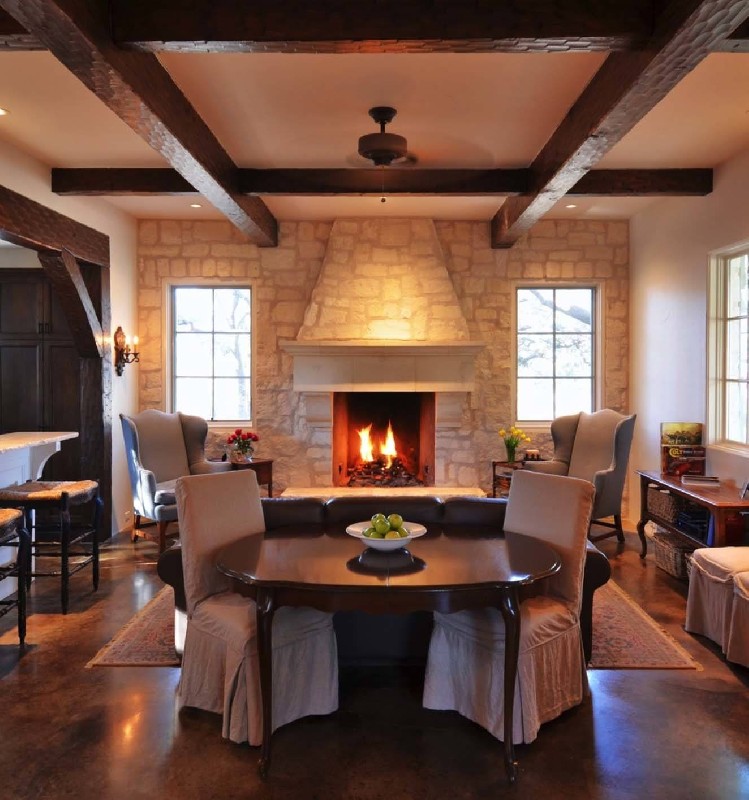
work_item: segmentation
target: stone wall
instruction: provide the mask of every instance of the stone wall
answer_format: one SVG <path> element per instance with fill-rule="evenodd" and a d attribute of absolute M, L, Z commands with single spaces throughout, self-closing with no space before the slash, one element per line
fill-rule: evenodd
<path fill-rule="evenodd" d="M 330 433 L 310 423 L 304 398 L 292 391 L 292 360 L 279 348 L 279 341 L 297 338 L 319 275 L 332 225 L 328 223 L 281 222 L 278 248 L 260 248 L 247 244 L 229 222 L 146 221 L 139 224 L 139 328 L 141 357 L 139 379 L 141 408 L 163 408 L 164 394 L 162 307 L 166 297 L 164 282 L 168 279 L 249 280 L 255 301 L 254 426 L 261 438 L 256 454 L 274 458 L 275 486 L 330 486 Z M 476 390 L 465 397 L 459 425 L 439 433 L 436 445 L 436 484 L 490 488 L 491 474 L 490 461 L 504 455 L 496 430 L 511 424 L 512 330 L 513 281 L 600 283 L 603 288 L 604 334 L 602 406 L 628 411 L 629 311 L 628 281 L 629 259 L 628 222 L 558 220 L 539 223 L 510 250 L 491 250 L 488 222 L 435 222 L 435 228 L 472 340 L 483 340 L 487 346 L 477 359 Z M 531 431 L 534 445 L 549 453 L 548 430 Z M 225 431 L 211 431 L 212 452 L 218 453 Z"/>

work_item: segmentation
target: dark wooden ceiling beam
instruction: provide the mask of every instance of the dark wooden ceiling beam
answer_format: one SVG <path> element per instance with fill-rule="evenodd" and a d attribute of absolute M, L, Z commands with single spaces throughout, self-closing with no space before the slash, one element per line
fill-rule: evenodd
<path fill-rule="evenodd" d="M 723 52 L 744 53 L 749 53 L 749 21 L 745 21 L 734 30 L 730 35 L 718 42 L 714 50 Z"/>
<path fill-rule="evenodd" d="M 30 35 L 23 26 L 19 24 L 16 20 L 0 8 L 0 51 L 17 51 L 40 50 L 46 49 L 36 37 Z"/>
<path fill-rule="evenodd" d="M 67 217 L 7 188 L 0 186 L 0 234 L 4 239 L 20 246 L 39 251 L 55 251 L 68 250 L 79 260 L 100 266 L 109 267 L 109 238 L 104 234 Z"/>
<path fill-rule="evenodd" d="M 636 48 L 649 39 L 652 31 L 652 0 L 600 0 L 591 3 L 578 0 L 525 0 L 521 3 L 492 3 L 485 0 L 365 0 L 318 0 L 314 3 L 297 0 L 190 0 L 111 0 L 113 40 L 121 46 L 147 51 L 266 52 L 512 52 L 616 50 Z"/>
<path fill-rule="evenodd" d="M 309 196 L 377 195 L 382 192 L 382 171 L 373 169 L 238 169 L 236 181 L 238 190 L 247 194 Z M 528 191 L 531 174 L 529 169 L 420 169 L 388 170 L 384 173 L 386 194 L 394 195 L 451 195 L 455 196 L 512 195 Z M 54 168 L 52 172 L 52 191 L 60 195 L 83 196 L 148 196 L 152 195 L 185 196 L 196 195 L 196 190 L 175 171 L 170 169 L 74 168 Z M 567 194 L 595 196 L 700 196 L 712 192 L 712 169 L 635 169 L 631 170 L 595 170 L 586 174 Z"/>
<path fill-rule="evenodd" d="M 690 71 L 705 58 L 716 44 L 730 33 L 749 16 L 749 4 L 744 0 L 671 0 L 658 21 L 656 34 L 643 52 L 611 53 L 532 164 L 531 191 L 526 195 L 507 198 L 492 222 L 492 242 L 494 247 L 510 247 L 539 220 Z"/>
<path fill-rule="evenodd" d="M 277 222 L 261 199 L 240 195 L 233 183 L 236 167 L 213 134 L 154 56 L 149 54 L 124 51 L 112 45 L 108 28 L 107 3 L 95 5 L 83 0 L 0 0 L 0 6 L 39 40 L 102 101 L 158 152 L 193 186 L 251 240 L 265 247 L 277 244 Z"/>
<path fill-rule="evenodd" d="M 103 338 L 102 327 L 75 257 L 67 249 L 59 253 L 38 253 L 38 257 L 44 271 L 56 292 L 56 296 L 62 307 L 79 355 L 83 358 L 101 358 L 103 354 Z"/>

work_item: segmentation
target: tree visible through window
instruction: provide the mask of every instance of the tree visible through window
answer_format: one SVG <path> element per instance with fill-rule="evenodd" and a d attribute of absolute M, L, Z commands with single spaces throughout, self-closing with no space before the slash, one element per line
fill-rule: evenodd
<path fill-rule="evenodd" d="M 516 418 L 525 421 L 547 421 L 561 415 L 592 410 L 594 402 L 595 362 L 595 289 L 591 287 L 573 288 L 524 287 L 517 289 L 517 403 Z"/>
<path fill-rule="evenodd" d="M 173 410 L 201 416 L 209 420 L 251 420 L 251 289 L 246 286 L 217 287 L 175 286 L 172 290 L 172 367 L 173 385 L 172 402 Z"/>

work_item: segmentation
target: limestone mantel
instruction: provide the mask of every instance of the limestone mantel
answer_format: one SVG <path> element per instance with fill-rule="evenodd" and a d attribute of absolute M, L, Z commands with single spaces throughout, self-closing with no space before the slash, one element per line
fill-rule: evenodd
<path fill-rule="evenodd" d="M 468 392 L 473 391 L 475 382 L 475 357 L 485 347 L 485 343 L 478 341 L 444 341 L 436 342 L 385 340 L 329 341 L 298 340 L 281 342 L 280 347 L 294 358 L 293 390 L 309 392 L 357 391 L 364 392 Z"/>

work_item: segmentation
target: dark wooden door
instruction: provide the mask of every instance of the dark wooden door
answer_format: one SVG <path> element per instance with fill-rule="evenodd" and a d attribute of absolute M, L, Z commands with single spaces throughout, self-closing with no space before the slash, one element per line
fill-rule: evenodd
<path fill-rule="evenodd" d="M 40 269 L 23 270 L 0 270 L 0 433 L 19 431 L 80 431 L 80 361 L 63 311 L 50 284 Z M 62 450 L 50 459 L 42 475 L 48 479 L 75 479 L 81 476 L 79 439 L 62 442 Z"/>

